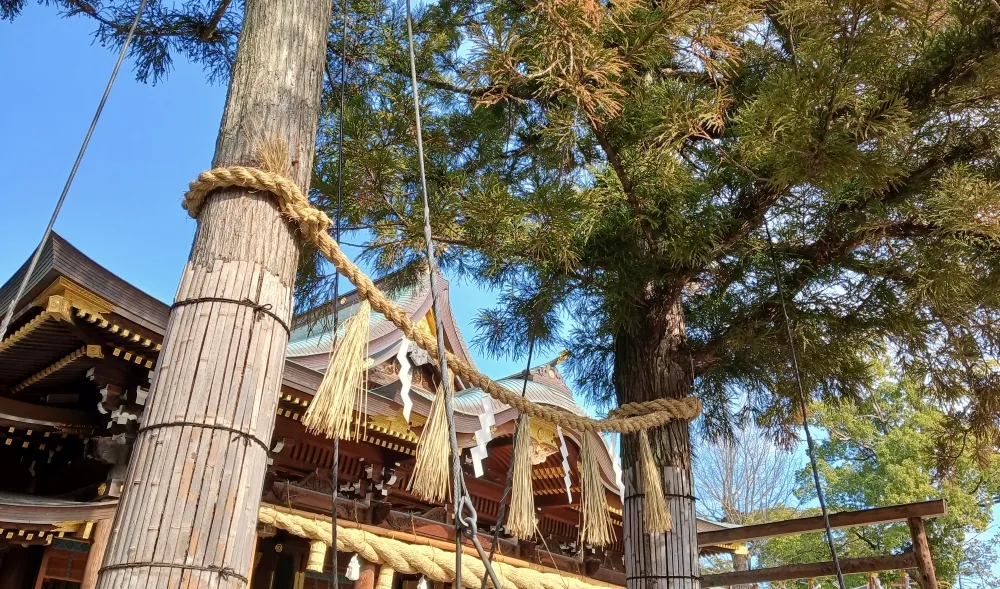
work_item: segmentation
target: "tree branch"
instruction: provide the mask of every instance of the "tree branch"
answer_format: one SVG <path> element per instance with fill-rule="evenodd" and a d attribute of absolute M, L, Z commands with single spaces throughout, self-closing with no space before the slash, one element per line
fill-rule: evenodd
<path fill-rule="evenodd" d="M 827 266 L 842 261 L 858 248 L 880 237 L 915 237 L 934 230 L 925 224 L 916 224 L 909 219 L 892 223 L 872 224 L 867 214 L 870 205 L 891 206 L 927 186 L 939 171 L 951 165 L 975 159 L 993 147 L 988 137 L 979 134 L 968 142 L 955 146 L 944 155 L 926 160 L 921 166 L 911 171 L 907 177 L 892 185 L 889 189 L 873 193 L 867 197 L 841 204 L 828 218 L 827 224 L 816 240 L 800 248 L 785 248 L 787 257 L 798 261 L 797 265 L 785 274 L 783 286 L 788 300 L 792 300 L 807 284 Z M 746 331 L 752 331 L 757 324 L 774 321 L 780 309 L 780 299 L 777 291 L 739 318 L 730 323 L 729 327 L 692 352 L 697 376 L 721 360 L 721 351 L 734 336 Z"/>
<path fill-rule="evenodd" d="M 230 4 L 232 0 L 221 0 L 216 10 L 204 28 L 200 36 L 203 41 L 210 41 L 215 33 L 219 24 Z"/>

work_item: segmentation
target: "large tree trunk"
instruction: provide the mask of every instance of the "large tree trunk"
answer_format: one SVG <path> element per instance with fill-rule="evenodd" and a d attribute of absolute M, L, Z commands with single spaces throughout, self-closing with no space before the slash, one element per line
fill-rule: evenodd
<path fill-rule="evenodd" d="M 205 301 L 172 309 L 156 375 L 130 464 L 124 492 L 113 525 L 98 585 L 101 589 L 203 587 L 244 588 L 250 571 L 257 517 L 267 458 L 273 427 L 288 335 L 276 319 L 249 306 L 223 301 Z M 280 137 L 289 143 L 290 177 L 305 189 L 311 174 L 331 0 L 246 0 L 243 27 L 214 158 L 214 165 L 257 164 L 260 142 Z M 177 293 L 177 302 L 207 297 L 263 304 L 288 324 L 298 252 L 294 229 L 282 218 L 269 195 L 231 188 L 212 195 L 201 212 L 196 238 Z"/>
<path fill-rule="evenodd" d="M 665 494 L 673 521 L 673 531 L 664 534 L 646 535 L 643 524 L 643 491 L 637 465 L 635 436 L 625 436 L 622 444 L 623 478 L 625 486 L 624 524 L 627 589 L 700 589 L 697 538 L 689 433 L 687 422 L 673 422 L 650 432 L 651 447 L 663 478 Z M 637 326 L 616 336 L 614 376 L 619 403 L 642 401 L 665 397 L 680 398 L 688 395 L 691 389 L 691 365 L 687 347 L 683 312 L 678 296 L 670 296 L 648 305 L 646 316 Z"/>
<path fill-rule="evenodd" d="M 734 571 L 749 571 L 749 559 L 748 555 L 734 553 L 732 556 L 732 562 Z M 752 589 L 752 584 L 740 584 L 732 586 L 732 589 Z"/>

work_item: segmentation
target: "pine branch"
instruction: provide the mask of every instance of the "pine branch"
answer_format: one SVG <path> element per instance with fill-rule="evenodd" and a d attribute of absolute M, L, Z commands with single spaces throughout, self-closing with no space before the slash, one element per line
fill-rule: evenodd
<path fill-rule="evenodd" d="M 941 39 L 937 52 L 931 51 L 910 68 L 911 74 L 904 81 L 900 93 L 906 98 L 909 108 L 913 110 L 928 108 L 937 102 L 943 101 L 953 90 L 974 80 L 979 73 L 977 69 L 984 61 L 1000 52 L 1000 11 L 995 11 L 991 18 L 977 24 L 961 37 L 963 43 L 956 47 Z"/>
<path fill-rule="evenodd" d="M 742 191 L 731 207 L 731 222 L 732 228 L 718 240 L 709 259 L 713 261 L 717 261 L 729 254 L 734 246 L 740 242 L 748 235 L 762 226 L 767 211 L 781 198 L 788 194 L 788 187 L 779 185 L 760 179 L 752 184 L 753 190 Z M 688 273 L 701 269 L 689 268 Z"/>
<path fill-rule="evenodd" d="M 787 259 L 797 260 L 796 266 L 785 274 L 783 285 L 788 301 L 793 300 L 811 280 L 832 264 L 840 263 L 861 246 L 872 243 L 877 239 L 894 236 L 903 237 L 916 237 L 929 234 L 933 227 L 908 219 L 894 223 L 873 223 L 867 212 L 872 205 L 888 206 L 896 203 L 928 185 L 938 172 L 950 166 L 973 160 L 989 152 L 993 147 L 988 134 L 983 133 L 972 138 L 967 142 L 954 147 L 942 156 L 928 159 L 905 178 L 888 189 L 874 193 L 864 198 L 842 204 L 830 216 L 824 229 L 814 241 L 799 248 L 782 248 Z M 720 353 L 732 338 L 753 330 L 759 325 L 776 321 L 780 308 L 779 296 L 776 292 L 727 326 L 723 332 L 712 338 L 692 352 L 696 373 L 700 374 L 721 360 Z"/>
<path fill-rule="evenodd" d="M 218 26 L 230 4 L 232 0 L 221 0 L 218 7 L 209 20 L 200 36 L 203 41 L 210 41 L 216 32 Z"/>
<path fill-rule="evenodd" d="M 588 117 L 591 129 L 608 162 L 619 181 L 624 195 L 632 210 L 633 215 L 637 218 L 650 254 L 659 250 L 655 233 L 643 205 L 637 197 L 633 185 L 620 154 L 609 138 L 605 125 Z M 676 292 L 680 293 L 680 288 L 676 288 Z"/>

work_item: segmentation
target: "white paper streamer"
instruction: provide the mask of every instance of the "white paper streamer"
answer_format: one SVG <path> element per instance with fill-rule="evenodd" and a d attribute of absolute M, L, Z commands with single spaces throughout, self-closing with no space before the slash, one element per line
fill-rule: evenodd
<path fill-rule="evenodd" d="M 404 337 L 396 356 L 397 361 L 400 363 L 399 378 L 401 385 L 400 393 L 403 404 L 403 415 L 405 420 L 409 423 L 413 403 L 410 394 L 412 381 L 411 366 L 407 354 L 410 341 Z"/>
<path fill-rule="evenodd" d="M 569 456 L 568 448 L 561 426 L 557 425 L 557 431 L 560 442 L 560 450 L 562 457 L 562 465 L 564 473 L 564 481 L 568 500 L 568 504 L 573 502 L 572 496 L 571 483 L 572 483 L 570 466 L 568 458 Z"/>
<path fill-rule="evenodd" d="M 495 422 L 495 416 L 493 410 L 492 400 L 490 396 L 484 393 L 482 395 L 483 410 L 478 417 L 480 422 L 481 428 L 475 432 L 477 445 L 470 450 L 470 453 L 473 463 L 475 477 L 479 478 L 484 474 L 482 462 L 488 455 L 487 446 L 488 442 L 492 440 L 492 433 L 491 429 Z"/>
<path fill-rule="evenodd" d="M 620 434 L 613 433 L 609 433 L 605 441 L 612 461 L 616 484 L 618 488 L 620 498 L 624 506 L 625 488 L 623 482 L 623 473 L 619 453 L 617 450 L 621 439 Z"/>
<path fill-rule="evenodd" d="M 357 581 L 360 576 L 360 563 L 358 555 L 354 554 L 348 564 L 346 569 L 345 576 L 348 580 Z"/>

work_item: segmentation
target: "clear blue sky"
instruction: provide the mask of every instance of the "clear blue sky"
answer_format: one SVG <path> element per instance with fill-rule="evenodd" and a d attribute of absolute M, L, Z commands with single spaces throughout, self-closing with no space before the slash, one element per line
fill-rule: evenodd
<path fill-rule="evenodd" d="M 124 65 L 58 221 L 55 230 L 97 262 L 162 301 L 171 301 L 193 238 L 195 223 L 179 205 L 187 183 L 210 164 L 227 88 L 208 84 L 201 67 L 178 60 L 166 80 L 156 85 L 136 83 L 129 61 Z M 0 114 L 0 177 L 5 185 L 0 200 L 5 216 L 0 241 L 0 282 L 7 279 L 31 254 L 42 234 L 118 54 L 92 43 L 93 24 L 83 17 L 60 18 L 55 10 L 30 1 L 15 22 L 0 21 Z M 468 340 L 475 336 L 470 322 L 479 309 L 493 304 L 495 296 L 472 285 L 452 283 L 452 307 Z M 493 376 L 502 376 L 523 368 L 522 361 L 491 360 L 473 349 L 481 369 Z"/>

